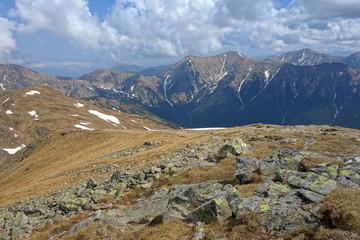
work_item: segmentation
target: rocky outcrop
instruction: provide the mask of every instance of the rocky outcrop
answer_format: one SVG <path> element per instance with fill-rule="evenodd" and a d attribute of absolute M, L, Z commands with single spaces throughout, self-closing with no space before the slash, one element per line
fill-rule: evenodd
<path fill-rule="evenodd" d="M 300 163 L 306 153 L 288 149 L 282 149 L 276 154 L 259 161 L 255 158 L 243 156 L 244 151 L 248 151 L 252 148 L 245 143 L 239 144 L 242 140 L 237 137 L 231 143 L 219 148 L 218 154 L 223 151 L 236 161 L 236 169 L 234 173 L 237 183 L 230 184 L 219 181 L 208 181 L 196 184 L 178 185 L 159 189 L 146 199 L 139 200 L 135 205 L 116 208 L 110 203 L 106 204 L 98 203 L 105 196 L 112 196 L 115 200 L 120 199 L 125 191 L 132 187 L 147 189 L 151 188 L 154 180 L 180 172 L 213 164 L 213 153 L 218 151 L 208 144 L 180 150 L 168 156 L 164 156 L 162 161 L 149 166 L 143 169 L 134 169 L 130 166 L 123 167 L 108 177 L 101 179 L 91 179 L 64 190 L 54 192 L 50 195 L 36 198 L 13 207 L 0 210 L 0 239 L 22 238 L 28 236 L 34 228 L 50 224 L 57 219 L 63 219 L 85 211 L 90 211 L 90 217 L 73 226 L 65 235 L 75 233 L 96 221 L 102 224 L 117 227 L 128 224 L 154 224 L 165 223 L 173 219 L 190 222 L 195 226 L 200 226 L 214 222 L 223 224 L 232 219 L 241 219 L 249 212 L 255 214 L 254 220 L 274 235 L 281 237 L 286 237 L 305 229 L 318 229 L 323 223 L 319 213 L 321 202 L 325 197 L 337 188 L 359 188 L 360 180 L 360 163 L 352 162 L 341 165 L 329 164 L 323 164 L 307 170 L 302 168 Z M 258 174 L 264 182 L 257 188 L 252 196 L 242 196 L 237 189 L 240 185 L 250 183 L 254 174 Z M 202 239 L 205 233 L 203 228 L 198 228 L 194 239 Z"/>

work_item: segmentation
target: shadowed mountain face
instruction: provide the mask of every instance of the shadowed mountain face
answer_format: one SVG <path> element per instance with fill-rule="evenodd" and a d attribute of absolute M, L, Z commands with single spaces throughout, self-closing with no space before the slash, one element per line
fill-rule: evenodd
<path fill-rule="evenodd" d="M 201 57 L 189 56 L 169 67 L 157 76 L 149 76 L 113 70 L 98 69 L 78 79 L 62 79 L 54 77 L 41 75 L 28 69 L 13 65 L 0 65 L 0 86 L 4 89 L 18 88 L 35 84 L 49 85 L 70 96 L 95 99 L 100 98 L 106 98 L 126 103 L 128 109 L 133 105 L 136 109 L 142 108 L 160 117 L 186 127 L 236 126 L 253 123 L 290 124 L 320 124 L 337 125 L 355 128 L 360 128 L 359 115 L 360 111 L 359 100 L 359 83 L 360 69 L 351 68 L 343 63 L 356 67 L 359 62 L 359 54 L 356 53 L 345 58 L 332 56 L 306 49 L 297 52 L 287 53 L 273 60 L 269 59 L 255 61 L 237 52 L 230 52 L 210 57 Z"/>

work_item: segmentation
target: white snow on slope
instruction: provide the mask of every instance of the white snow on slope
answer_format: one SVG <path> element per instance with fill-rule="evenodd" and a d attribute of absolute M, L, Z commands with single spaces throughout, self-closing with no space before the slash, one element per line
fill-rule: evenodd
<path fill-rule="evenodd" d="M 78 124 L 73 125 L 77 128 L 85 130 L 95 130 L 93 128 L 89 128 L 85 126 Z"/>
<path fill-rule="evenodd" d="M 118 118 L 113 116 L 102 113 L 95 110 L 88 110 L 88 112 L 110 123 L 115 124 L 120 124 L 120 122 Z"/>
<path fill-rule="evenodd" d="M 25 95 L 32 95 L 39 94 L 41 93 L 35 90 L 31 90 L 27 92 L 26 91 Z"/>
<path fill-rule="evenodd" d="M 79 108 L 85 107 L 84 106 L 84 104 L 80 103 L 79 104 L 78 102 L 73 105 Z"/>
<path fill-rule="evenodd" d="M 12 155 L 19 151 L 20 150 L 26 147 L 26 145 L 22 144 L 21 146 L 14 148 L 3 148 L 2 150 L 7 152 L 8 154 Z"/>
<path fill-rule="evenodd" d="M 30 111 L 27 113 L 36 118 L 38 118 L 38 116 L 36 112 L 37 111 Z"/>
<path fill-rule="evenodd" d="M 138 123 L 134 120 L 130 120 L 134 123 Z"/>
<path fill-rule="evenodd" d="M 188 130 L 200 131 L 207 130 L 222 130 L 227 128 L 216 127 L 212 127 L 214 128 L 199 128 L 185 129 Z"/>
<path fill-rule="evenodd" d="M 151 131 L 153 130 L 145 126 L 143 126 L 143 128 L 149 131 Z"/>
<path fill-rule="evenodd" d="M 10 98 L 8 98 L 2 102 L 2 104 L 6 103 Z"/>
<path fill-rule="evenodd" d="M 10 129 L 8 130 L 13 131 L 13 128 L 11 127 L 8 128 Z"/>
<path fill-rule="evenodd" d="M 0 86 L 2 90 L 6 90 L 1 82 Z"/>
<path fill-rule="evenodd" d="M 6 114 L 10 115 L 14 113 L 10 110 L 8 110 L 7 109 Z"/>

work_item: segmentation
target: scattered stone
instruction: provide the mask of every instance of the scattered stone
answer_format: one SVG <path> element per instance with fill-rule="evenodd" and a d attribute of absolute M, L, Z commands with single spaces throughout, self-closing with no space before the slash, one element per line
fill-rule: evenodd
<path fill-rule="evenodd" d="M 284 139 L 280 140 L 280 143 L 285 144 L 296 144 L 297 142 L 297 140 L 293 138 L 287 138 L 289 139 Z"/>
<path fill-rule="evenodd" d="M 229 153 L 233 155 L 237 156 L 250 151 L 252 150 L 252 147 L 248 144 L 247 144 L 239 137 L 235 137 L 230 143 L 225 145 L 219 150 L 217 159 L 219 160 L 223 159 L 227 157 Z"/>
<path fill-rule="evenodd" d="M 251 182 L 251 179 L 254 173 L 258 168 L 258 163 L 256 158 L 248 157 L 244 157 L 238 156 L 236 159 L 236 165 L 237 169 L 235 173 L 235 176 L 239 183 L 243 184 Z"/>
<path fill-rule="evenodd" d="M 205 203 L 199 207 L 188 214 L 188 217 L 195 223 L 200 221 L 205 223 L 208 224 L 213 222 L 217 222 L 221 224 L 223 224 L 226 220 L 232 216 L 232 211 L 228 204 L 227 200 L 224 198 L 217 198 Z"/>

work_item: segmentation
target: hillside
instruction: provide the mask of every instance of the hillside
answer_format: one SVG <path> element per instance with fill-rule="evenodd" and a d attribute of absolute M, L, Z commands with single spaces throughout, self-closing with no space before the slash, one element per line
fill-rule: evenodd
<path fill-rule="evenodd" d="M 80 129 L 85 130 L 110 129 L 126 129 L 130 130 L 153 129 L 164 129 L 169 127 L 159 122 L 154 121 L 139 115 L 134 115 L 122 113 L 116 111 L 100 108 L 88 102 L 68 97 L 50 87 L 40 86 L 32 86 L 32 87 L 15 90 L 1 91 L 0 100 L 0 129 L 1 133 L 0 144 L 0 160 L 4 160 L 9 154 L 10 156 L 38 138 L 55 131 Z"/>
<path fill-rule="evenodd" d="M 308 49 L 287 53 L 277 58 L 255 61 L 237 52 L 230 52 L 208 57 L 189 56 L 166 68 L 156 76 L 145 76 L 140 74 L 106 69 L 97 69 L 77 79 L 69 79 L 42 75 L 25 68 L 14 65 L 0 65 L 0 83 L 3 89 L 15 89 L 34 84 L 41 84 L 50 86 L 67 95 L 93 101 L 104 107 L 111 109 L 120 109 L 129 113 L 138 112 L 148 116 L 152 114 L 178 125 L 185 127 L 231 127 L 255 123 L 262 123 L 283 125 L 306 124 L 322 124 L 347 127 L 360 129 L 359 115 L 360 111 L 359 103 L 360 71 L 356 65 L 359 59 L 358 53 L 345 57 L 336 57 Z"/>
<path fill-rule="evenodd" d="M 232 239 L 272 239 L 298 237 L 302 239 L 315 239 L 324 240 L 335 236 L 340 239 L 358 239 L 360 228 L 358 221 L 360 213 L 355 203 L 359 201 L 359 182 L 357 177 L 360 172 L 360 134 L 358 130 L 324 126 L 281 126 L 256 124 L 232 129 L 194 131 L 184 130 L 148 131 L 108 130 L 56 132 L 41 138 L 33 144 L 31 152 L 27 150 L 13 155 L 14 159 L 23 159 L 16 166 L 6 166 L 0 174 L 0 201 L 2 208 L 0 212 L 0 238 L 25 236 L 31 239 L 48 239 L 53 238 L 76 239 L 106 238 L 111 239 L 191 239 L 197 235 L 201 239 L 227 238 Z"/>

